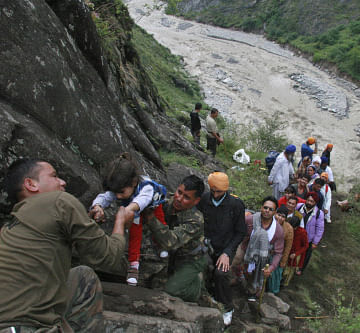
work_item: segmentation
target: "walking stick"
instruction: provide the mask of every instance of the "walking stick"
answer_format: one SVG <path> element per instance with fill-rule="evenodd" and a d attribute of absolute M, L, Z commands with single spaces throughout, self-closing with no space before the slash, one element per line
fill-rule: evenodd
<path fill-rule="evenodd" d="M 284 283 L 284 286 L 288 286 L 289 283 L 291 279 L 293 274 L 292 271 L 293 269 L 295 273 L 295 271 L 296 267 L 293 267 L 294 259 L 296 258 L 292 258 L 290 264 L 290 266 L 288 265 L 285 270 L 286 270 L 288 266 L 290 268 L 287 271 L 288 275 L 287 273 Z"/>
<path fill-rule="evenodd" d="M 264 277 L 264 278 L 263 282 L 262 287 L 259 298 L 258 313 L 258 318 L 260 318 L 260 312 L 262 301 L 266 286 L 267 278 L 268 277 Z M 266 264 L 265 268 L 263 269 L 267 269 L 269 268 L 269 264 Z"/>

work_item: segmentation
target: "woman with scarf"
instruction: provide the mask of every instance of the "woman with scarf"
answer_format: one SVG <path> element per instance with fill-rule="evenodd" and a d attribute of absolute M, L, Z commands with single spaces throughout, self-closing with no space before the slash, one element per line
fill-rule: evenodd
<path fill-rule="evenodd" d="M 320 176 L 316 171 L 316 167 L 314 165 L 310 165 L 310 167 L 309 165 L 307 169 L 307 173 L 311 178 L 312 179 L 308 182 L 308 186 L 312 185 L 314 183 L 315 179 L 319 178 Z"/>
<path fill-rule="evenodd" d="M 308 166 L 311 164 L 311 158 L 309 156 L 305 156 L 301 162 L 298 168 L 298 169 L 295 174 L 295 179 L 297 179 L 303 175 L 306 174 Z"/>

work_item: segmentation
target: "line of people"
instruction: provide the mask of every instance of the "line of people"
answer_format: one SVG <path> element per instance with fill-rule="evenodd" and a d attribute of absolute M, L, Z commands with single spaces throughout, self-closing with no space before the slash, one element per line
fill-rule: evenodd
<path fill-rule="evenodd" d="M 231 324 L 234 309 L 231 286 L 232 271 L 241 269 L 249 278 L 253 298 L 257 296 L 264 278 L 268 278 L 269 290 L 277 292 L 282 274 L 286 275 L 285 283 L 289 283 L 291 275 L 299 268 L 297 274 L 305 269 L 312 252 L 320 242 L 324 228 L 324 213 L 319 207 L 321 187 L 316 186 L 322 178 L 315 179 L 313 184 L 307 186 L 311 176 L 299 174 L 297 188 L 288 188 L 283 198 L 266 197 L 263 201 L 259 212 L 245 217 L 245 206 L 242 200 L 229 192 L 229 178 L 224 172 L 213 172 L 208 177 L 210 192 L 204 193 L 204 182 L 198 177 L 193 175 L 183 178 L 172 197 L 165 201 L 166 190 L 161 184 L 140 175 L 132 160 L 126 153 L 109 164 L 104 180 L 105 192 L 96 197 L 88 214 L 80 202 L 70 194 L 64 193 L 66 184 L 57 174 L 52 165 L 45 161 L 21 159 L 11 165 L 4 180 L 5 190 L 13 204 L 12 217 L 0 231 L 0 282 L 3 287 L 0 294 L 0 333 L 19 331 L 32 332 L 42 329 L 58 332 L 72 332 L 81 328 L 86 331 L 103 331 L 101 285 L 93 270 L 86 266 L 71 267 L 72 252 L 75 248 L 81 262 L 97 271 L 126 276 L 128 284 L 137 285 L 140 266 L 142 230 L 144 224 L 151 232 L 154 250 L 160 257 L 169 262 L 168 277 L 165 287 L 165 291 L 186 301 L 197 302 L 203 294 L 205 283 L 214 301 L 222 304 L 225 310 L 223 316 L 225 326 Z M 98 226 L 104 218 L 112 221 L 112 231 L 109 236 Z M 283 155 L 287 159 L 294 151 L 294 147 L 287 147 Z M 112 206 L 116 206 L 116 215 L 111 217 L 107 213 Z M 126 247 L 126 228 L 130 228 L 128 249 Z M 285 204 L 279 207 L 278 199 Z M 80 306 L 81 315 L 77 310 Z"/>
<path fill-rule="evenodd" d="M 326 222 L 331 224 L 331 216 L 330 212 L 332 196 L 332 191 L 336 191 L 336 185 L 331 167 L 329 166 L 331 153 L 333 145 L 328 143 L 321 156 L 313 156 L 313 153 L 317 151 L 317 145 L 313 151 L 310 146 L 318 141 L 311 137 L 302 145 L 301 152 L 301 158 L 296 173 L 293 166 L 294 160 L 294 155 L 296 151 L 296 146 L 292 145 L 288 145 L 285 150 L 277 157 L 268 177 L 268 182 L 272 187 L 273 191 L 273 195 L 276 199 L 280 199 L 287 191 L 292 191 L 289 187 L 290 183 L 294 187 L 296 196 L 304 200 L 306 195 L 310 190 L 316 192 L 319 197 L 318 208 L 324 212 Z"/>
<path fill-rule="evenodd" d="M 329 166 L 330 154 L 333 146 L 329 144 L 324 151 L 322 157 L 312 155 L 317 152 L 317 145 L 313 151 L 310 146 L 316 143 L 315 139 L 311 137 L 302 146 L 301 153 L 302 157 L 295 174 L 293 166 L 296 149 L 295 145 L 288 145 L 285 150 L 277 157 L 268 177 L 268 182 L 273 188 L 273 195 L 264 199 L 259 213 L 250 214 L 246 218 L 248 232 L 245 239 L 238 249 L 233 264 L 232 269 L 238 279 L 249 281 L 249 301 L 255 301 L 261 291 L 265 280 L 267 281 L 267 290 L 277 294 L 280 290 L 281 283 L 286 287 L 294 275 L 301 275 L 308 264 L 313 250 L 317 248 L 324 232 L 324 221 L 331 223 L 330 211 L 331 203 L 331 189 L 336 190 L 332 172 Z M 265 268 L 265 263 L 271 264 Z"/>

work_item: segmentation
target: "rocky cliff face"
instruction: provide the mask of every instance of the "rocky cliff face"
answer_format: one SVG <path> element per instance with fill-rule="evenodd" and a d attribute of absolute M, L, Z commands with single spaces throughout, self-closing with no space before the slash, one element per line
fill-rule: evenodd
<path fill-rule="evenodd" d="M 0 40 L 0 133 L 0 177 L 4 177 L 4 170 L 17 157 L 43 158 L 52 163 L 68 184 L 68 190 L 87 204 L 101 188 L 99 172 L 100 166 L 121 152 L 126 151 L 132 152 L 144 172 L 164 183 L 168 182 L 157 150 L 161 148 L 192 155 L 204 161 L 208 156 L 198 151 L 173 128 L 161 107 L 161 100 L 141 66 L 138 56 L 131 44 L 131 34 L 132 22 L 125 7 L 118 16 L 121 28 L 117 39 L 111 47 L 111 60 L 106 56 L 88 8 L 82 0 L 22 0 L 2 1 L 0 16 L 1 35 Z M 2 193 L 0 209 L 4 211 L 8 208 Z"/>

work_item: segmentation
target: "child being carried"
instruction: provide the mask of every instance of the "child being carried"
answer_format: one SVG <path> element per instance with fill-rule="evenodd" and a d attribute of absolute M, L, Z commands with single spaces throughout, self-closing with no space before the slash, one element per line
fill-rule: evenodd
<path fill-rule="evenodd" d="M 140 176 L 135 164 L 131 160 L 129 153 L 124 153 L 108 165 L 103 185 L 106 192 L 98 194 L 93 202 L 89 214 L 98 222 L 103 221 L 104 217 L 104 213 L 103 209 L 108 207 L 114 201 L 121 200 L 121 205 L 134 212 L 134 220 L 130 228 L 129 233 L 128 259 L 130 266 L 128 272 L 127 281 L 128 285 L 137 286 L 139 271 L 140 251 L 142 238 L 142 225 L 141 212 L 146 208 L 155 208 L 154 213 L 160 222 L 166 224 L 161 204 L 165 202 L 166 191 L 165 187 L 145 176 Z M 168 257 L 168 252 L 159 250 L 159 255 L 162 259 Z"/>

